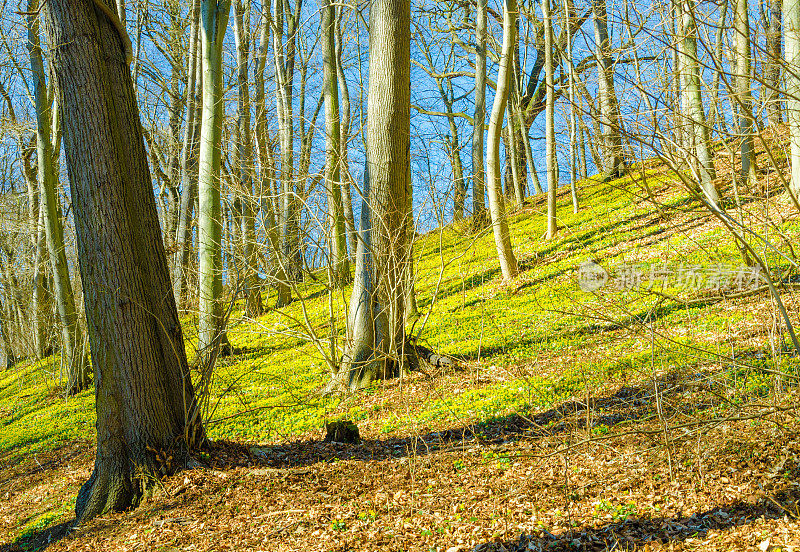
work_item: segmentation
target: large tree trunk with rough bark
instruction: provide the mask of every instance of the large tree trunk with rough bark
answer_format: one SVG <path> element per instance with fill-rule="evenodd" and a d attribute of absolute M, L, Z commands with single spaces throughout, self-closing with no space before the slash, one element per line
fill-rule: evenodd
<path fill-rule="evenodd" d="M 163 244 L 132 81 L 118 32 L 108 19 L 87 0 L 48 0 L 43 9 L 64 126 L 64 142 L 76 226 L 78 250 L 95 378 L 98 446 L 93 474 L 80 490 L 75 507 L 78 522 L 110 510 L 120 510 L 138 503 L 163 473 L 171 471 L 185 459 L 187 449 L 203 437 L 202 426 L 198 417 Z M 156 450 L 174 458 L 171 462 L 160 463 Z"/>

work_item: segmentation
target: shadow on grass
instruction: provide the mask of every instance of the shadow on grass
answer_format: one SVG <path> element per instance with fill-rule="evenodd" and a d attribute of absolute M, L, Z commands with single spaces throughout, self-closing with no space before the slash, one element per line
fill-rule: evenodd
<path fill-rule="evenodd" d="M 51 545 L 56 543 L 69 534 L 72 528 L 73 521 L 70 521 L 41 530 L 30 533 L 22 536 L 12 543 L 6 544 L 0 544 L 0 552 L 28 552 L 45 550 Z"/>
<path fill-rule="evenodd" d="M 648 386 L 624 386 L 615 393 L 604 397 L 589 399 L 589 403 L 571 400 L 539 413 L 517 413 L 455 428 L 402 438 L 366 439 L 359 444 L 324 443 L 316 440 L 299 441 L 278 445 L 252 448 L 240 443 L 219 442 L 212 444 L 211 463 L 216 469 L 258 465 L 281 469 L 305 468 L 317 463 L 325 463 L 343 460 L 382 460 L 476 446 L 506 444 L 524 440 L 536 440 L 586 428 L 588 423 L 604 432 L 615 425 L 639 421 L 645 422 L 656 418 L 656 403 L 653 388 Z M 672 375 L 659 382 L 659 394 L 664 415 L 672 412 L 669 399 L 672 395 L 677 399 L 688 387 L 678 381 L 678 375 Z M 680 407 L 683 414 L 703 411 L 714 406 L 711 401 Z"/>

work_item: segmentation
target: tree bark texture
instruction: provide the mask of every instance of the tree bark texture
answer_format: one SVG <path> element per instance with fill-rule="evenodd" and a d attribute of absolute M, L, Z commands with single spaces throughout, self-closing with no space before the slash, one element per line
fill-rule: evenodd
<path fill-rule="evenodd" d="M 63 119 L 65 152 L 73 202 L 80 266 L 94 369 L 97 417 L 97 452 L 93 474 L 80 490 L 76 504 L 76 517 L 79 522 L 111 509 L 118 510 L 137 503 L 168 466 L 160 465 L 152 450 L 170 452 L 178 464 L 187 447 L 203 437 L 201 421 L 193 416 L 194 397 L 163 244 L 132 81 L 120 38 L 112 23 L 87 0 L 47 0 L 43 10 Z"/>

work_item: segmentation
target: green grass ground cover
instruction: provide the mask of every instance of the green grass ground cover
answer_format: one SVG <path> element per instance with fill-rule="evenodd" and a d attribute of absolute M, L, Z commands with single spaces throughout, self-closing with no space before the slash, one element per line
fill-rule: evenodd
<path fill-rule="evenodd" d="M 418 302 L 422 316 L 413 324 L 419 340 L 433 349 L 460 358 L 472 384 L 455 386 L 452 378 L 433 379 L 413 402 L 369 400 L 387 388 L 380 385 L 355 397 L 322 396 L 319 391 L 328 377 L 328 366 L 307 336 L 313 333 L 325 340 L 329 335 L 329 301 L 333 301 L 340 345 L 344 338 L 345 307 L 350 289 L 335 291 L 331 299 L 322 282 L 301 283 L 296 291 L 305 299 L 254 320 L 243 320 L 240 311 L 233 311 L 228 337 L 239 354 L 221 361 L 214 381 L 208 427 L 210 437 L 263 442 L 282 441 L 320 430 L 324 420 L 345 414 L 358 420 L 374 419 L 376 431 L 388 435 L 408 427 L 443 426 L 483 420 L 519 410 L 548 408 L 557 402 L 636 375 L 699 367 L 714 361 L 708 350 L 753 349 L 747 331 L 763 322 L 761 315 L 729 304 L 687 308 L 654 294 L 608 289 L 595 294 L 579 291 L 576 278 L 578 263 L 591 260 L 610 268 L 627 263 L 716 264 L 731 266 L 742 264 L 732 238 L 678 187 L 653 171 L 649 178 L 650 187 L 660 186 L 659 207 L 643 198 L 643 190 L 631 177 L 603 183 L 591 179 L 580 184 L 582 208 L 573 215 L 567 190 L 559 194 L 559 238 L 545 241 L 544 198 L 536 197 L 509 216 L 514 245 L 523 273 L 512 282 L 501 282 L 491 231 L 476 235 L 465 231 L 467 223 L 455 224 L 427 233 L 416 242 Z M 21 364 L 0 373 L 0 456 L 9 459 L 35 451 L 50 450 L 70 440 L 94 438 L 94 399 L 92 390 L 65 401 L 54 383 L 60 357 L 55 356 L 40 362 Z M 652 336 L 642 334 L 645 320 L 653 320 L 670 336 L 654 348 Z M 194 356 L 194 321 L 190 316 L 185 321 L 188 355 Z M 786 234 L 796 236 L 800 229 L 792 219 L 783 224 Z M 685 289 L 663 290 L 686 296 Z"/>

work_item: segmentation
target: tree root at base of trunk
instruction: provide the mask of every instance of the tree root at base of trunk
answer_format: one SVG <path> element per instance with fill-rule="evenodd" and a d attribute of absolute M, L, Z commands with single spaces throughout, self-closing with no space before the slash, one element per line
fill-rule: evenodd
<path fill-rule="evenodd" d="M 403 349 L 403 360 L 402 367 L 397 360 L 386 357 L 381 358 L 373 352 L 368 355 L 364 353 L 344 363 L 338 372 L 332 375 L 331 379 L 323 390 L 323 394 L 329 394 L 339 391 L 354 391 L 367 387 L 375 381 L 384 381 L 398 377 L 402 374 L 417 371 L 425 372 L 421 367 L 421 361 L 437 368 L 459 368 L 458 362 L 453 358 L 437 354 L 427 347 L 412 342 L 407 336 Z"/>

